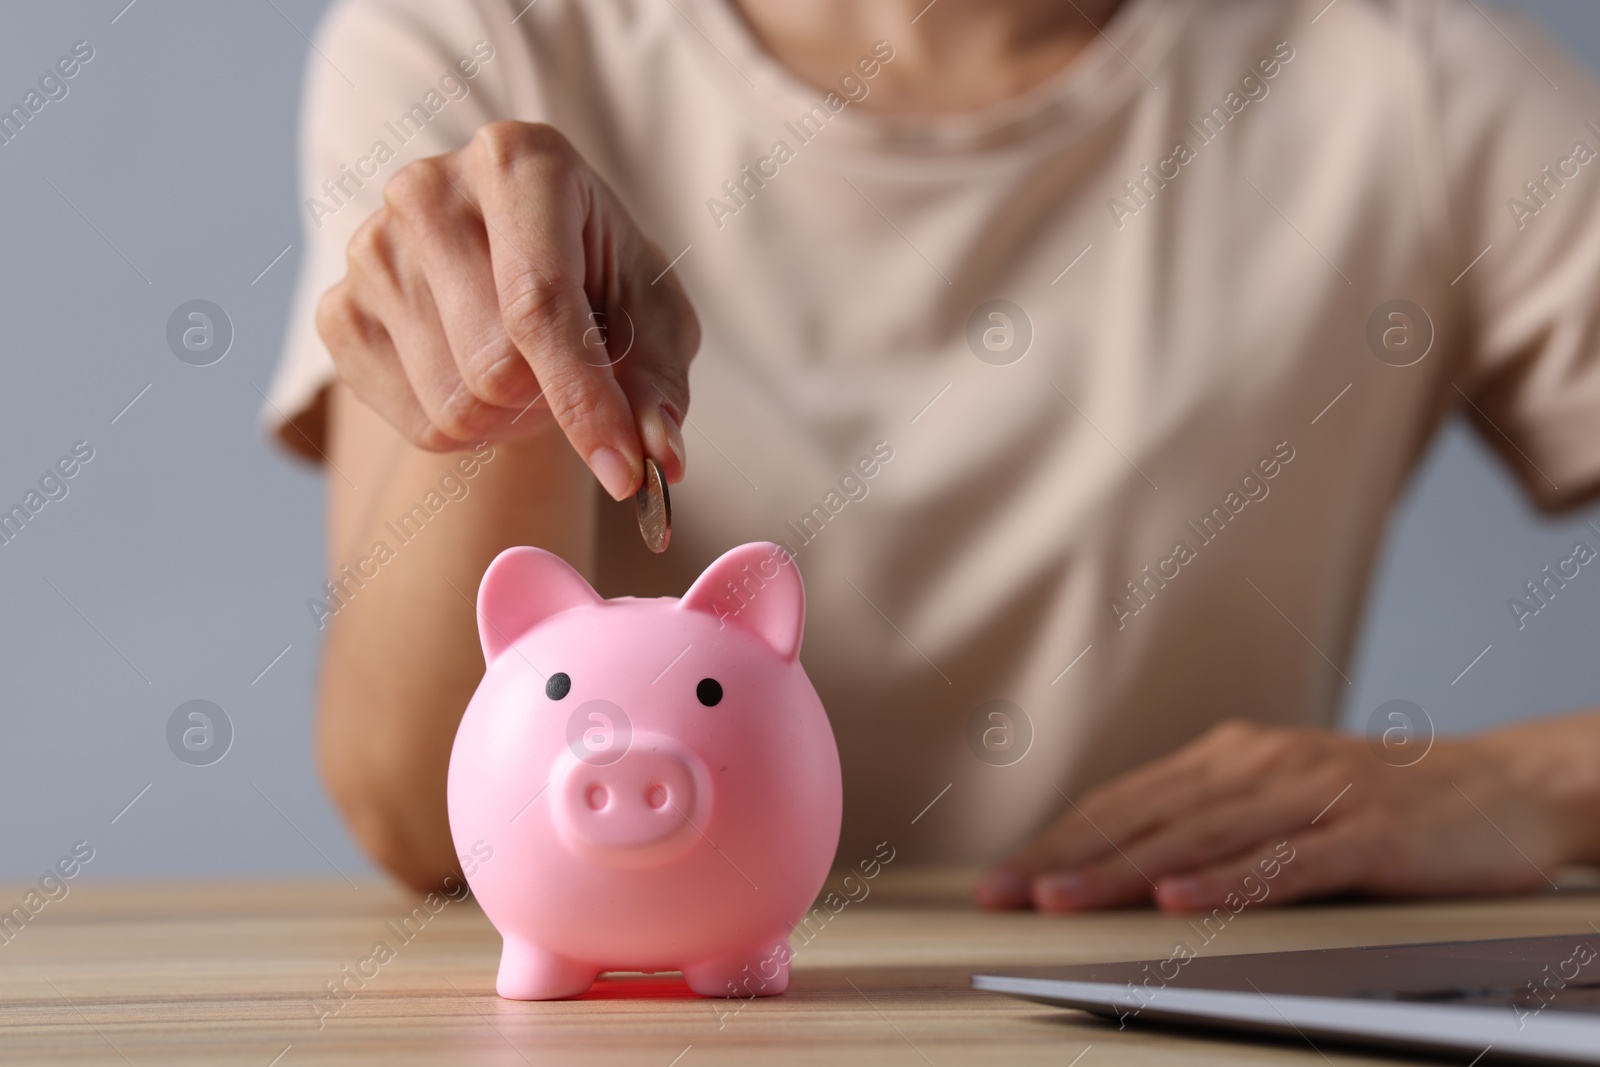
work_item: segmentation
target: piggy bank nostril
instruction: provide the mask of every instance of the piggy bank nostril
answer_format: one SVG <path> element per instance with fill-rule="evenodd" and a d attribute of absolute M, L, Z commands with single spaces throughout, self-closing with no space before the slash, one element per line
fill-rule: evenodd
<path fill-rule="evenodd" d="M 652 809 L 660 809 L 666 806 L 670 797 L 665 786 L 658 784 L 652 784 L 645 790 L 645 799 L 648 806 Z"/>
<path fill-rule="evenodd" d="M 602 810 L 606 807 L 608 800 L 608 793 L 603 785 L 594 785 L 586 792 L 586 800 L 590 808 L 597 811 Z"/>

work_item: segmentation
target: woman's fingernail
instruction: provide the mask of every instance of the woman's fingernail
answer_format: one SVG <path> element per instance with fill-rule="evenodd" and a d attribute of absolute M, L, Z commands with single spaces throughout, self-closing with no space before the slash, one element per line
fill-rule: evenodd
<path fill-rule="evenodd" d="M 990 908 L 1016 908 L 1025 906 L 1029 902 L 1030 880 L 1028 875 L 1013 868 L 997 868 L 986 873 L 974 887 L 974 898 L 982 906 Z"/>
<path fill-rule="evenodd" d="M 1055 872 L 1038 876 L 1031 885 L 1036 905 L 1047 908 L 1081 907 L 1092 903 L 1092 893 L 1088 882 L 1082 875 L 1072 872 Z"/>
<path fill-rule="evenodd" d="M 662 420 L 667 439 L 668 446 L 677 460 L 680 477 L 686 469 L 686 450 L 680 426 L 681 422 L 681 415 L 676 414 L 670 402 L 664 402 L 661 406 Z"/>
<path fill-rule="evenodd" d="M 623 501 L 634 494 L 639 484 L 640 476 L 619 452 L 607 445 L 594 450 L 588 457 L 588 464 L 608 494 L 618 501 Z"/>
<path fill-rule="evenodd" d="M 1162 879 L 1157 886 L 1158 903 L 1166 906 L 1193 907 L 1204 900 L 1205 884 L 1202 879 L 1190 877 L 1172 877 Z"/>

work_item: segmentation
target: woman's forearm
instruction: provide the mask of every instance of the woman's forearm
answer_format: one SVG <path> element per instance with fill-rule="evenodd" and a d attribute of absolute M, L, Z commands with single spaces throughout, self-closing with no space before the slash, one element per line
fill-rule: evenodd
<path fill-rule="evenodd" d="M 1600 709 L 1512 724 L 1478 736 L 1479 743 L 1501 763 L 1514 782 L 1531 795 L 1540 798 L 1562 842 L 1563 862 L 1573 865 L 1600 866 Z"/>
<path fill-rule="evenodd" d="M 328 549 L 331 588 L 325 598 L 327 634 L 318 695 L 318 750 L 323 779 L 361 845 L 374 860 L 413 888 L 432 888 L 457 865 L 446 812 L 446 775 L 454 732 L 484 669 L 473 611 L 478 581 L 493 556 L 510 545 L 531 544 L 550 549 L 592 578 L 594 543 L 594 482 L 555 425 L 530 439 L 459 453 L 430 453 L 417 449 L 340 385 L 329 394 Z"/>

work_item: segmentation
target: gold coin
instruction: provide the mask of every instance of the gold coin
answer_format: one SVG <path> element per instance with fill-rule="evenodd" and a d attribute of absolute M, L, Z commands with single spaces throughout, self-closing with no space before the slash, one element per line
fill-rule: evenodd
<path fill-rule="evenodd" d="M 659 465 L 653 459 L 646 457 L 644 461 L 644 479 L 635 497 L 636 510 L 639 527 L 647 547 L 654 553 L 663 553 L 668 545 L 671 533 L 671 506 L 667 483 Z"/>

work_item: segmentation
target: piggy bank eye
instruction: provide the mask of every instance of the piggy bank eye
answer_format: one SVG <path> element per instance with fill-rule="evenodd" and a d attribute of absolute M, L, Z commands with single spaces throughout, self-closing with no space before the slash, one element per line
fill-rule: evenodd
<path fill-rule="evenodd" d="M 723 696 L 723 691 L 721 686 L 714 678 L 704 678 L 697 684 L 696 693 L 698 700 L 707 707 L 715 706 L 720 702 Z"/>
<path fill-rule="evenodd" d="M 558 672 L 548 677 L 545 689 L 546 695 L 552 700 L 557 701 L 561 700 L 569 693 L 571 686 L 570 676 L 563 672 Z"/>

